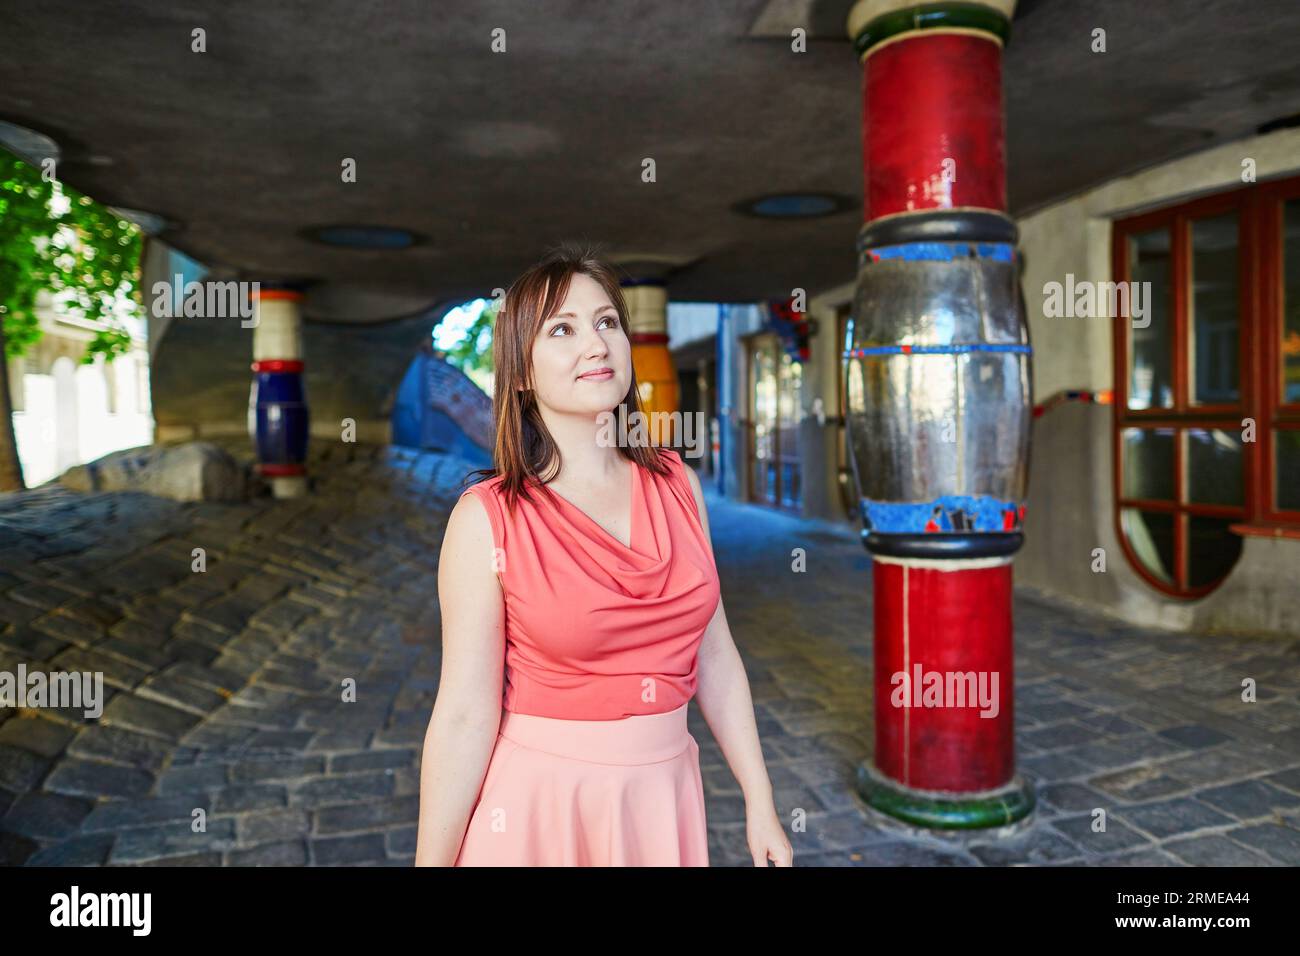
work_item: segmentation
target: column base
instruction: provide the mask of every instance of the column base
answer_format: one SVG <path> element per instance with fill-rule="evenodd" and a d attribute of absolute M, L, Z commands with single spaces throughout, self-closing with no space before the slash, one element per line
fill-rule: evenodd
<path fill-rule="evenodd" d="M 277 499 L 286 499 L 304 497 L 309 492 L 307 475 L 286 475 L 284 476 L 265 476 L 264 480 L 269 484 L 273 497 Z"/>
<path fill-rule="evenodd" d="M 1003 827 L 1023 819 L 1034 810 L 1036 799 L 1032 785 L 1018 775 L 1006 786 L 992 790 L 964 793 L 921 790 L 905 786 L 880 774 L 874 766 L 864 763 L 858 765 L 856 777 L 857 790 L 867 804 L 882 813 L 912 825 L 943 830 L 967 830 Z"/>

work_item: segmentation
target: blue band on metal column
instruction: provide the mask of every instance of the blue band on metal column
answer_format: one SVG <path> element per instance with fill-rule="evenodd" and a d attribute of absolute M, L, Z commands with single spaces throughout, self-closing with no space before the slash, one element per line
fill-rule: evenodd
<path fill-rule="evenodd" d="M 1020 502 L 1001 499 L 986 495 L 946 495 L 928 502 L 903 502 L 860 499 L 859 504 L 865 527 L 878 534 L 941 533 L 979 533 L 1020 531 L 1024 516 L 1024 505 Z"/>
<path fill-rule="evenodd" d="M 1000 262 L 1015 262 L 1016 248 L 1008 242 L 906 242 L 897 246 L 882 246 L 876 249 L 867 249 L 866 253 L 873 263 L 886 259 L 901 259 L 907 262 L 950 262 L 955 259 L 968 259 L 973 257 L 980 259 L 994 259 Z"/>
<path fill-rule="evenodd" d="M 979 343 L 959 344 L 955 343 L 940 345 L 886 345 L 861 347 L 848 350 L 842 353 L 842 358 L 851 358 L 903 354 L 961 354 L 977 352 L 1032 354 L 1032 346 L 1025 344 Z"/>

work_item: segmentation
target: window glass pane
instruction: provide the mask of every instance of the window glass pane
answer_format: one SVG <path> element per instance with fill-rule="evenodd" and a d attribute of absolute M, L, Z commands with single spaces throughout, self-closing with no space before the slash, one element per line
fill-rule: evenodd
<path fill-rule="evenodd" d="M 1135 509 L 1126 508 L 1121 511 L 1121 522 L 1125 536 L 1137 558 L 1152 575 L 1169 584 L 1173 584 L 1173 527 L 1174 515 L 1161 513 L 1139 511 Z"/>
<path fill-rule="evenodd" d="M 1300 403 L 1300 199 L 1293 199 L 1285 202 L 1283 227 L 1284 231 L 1283 261 L 1284 277 L 1283 319 L 1281 348 L 1283 401 L 1290 403 Z"/>
<path fill-rule="evenodd" d="M 1236 403 L 1239 399 L 1238 374 L 1238 257 L 1237 214 L 1233 213 L 1193 221 L 1191 228 L 1192 259 L 1191 270 L 1191 335 L 1189 343 L 1190 381 L 1190 401 L 1194 404 Z"/>
<path fill-rule="evenodd" d="M 1171 282 L 1171 254 L 1168 228 L 1130 237 L 1130 279 L 1131 283 L 1147 283 L 1129 304 L 1131 319 L 1130 330 L 1128 407 L 1135 409 L 1173 406 L 1173 394 L 1170 359 L 1172 332 L 1168 318 Z M 1139 317 L 1136 301 L 1145 305 L 1145 314 Z"/>
<path fill-rule="evenodd" d="M 1174 433 L 1172 429 L 1142 429 L 1130 428 L 1123 431 L 1122 496 L 1129 499 L 1162 500 L 1175 501 Z"/>
<path fill-rule="evenodd" d="M 1208 517 L 1188 515 L 1187 561 L 1187 584 L 1190 589 L 1213 584 L 1227 575 L 1239 557 L 1242 547 L 1242 538 L 1228 529 L 1237 519 Z"/>
<path fill-rule="evenodd" d="M 1300 510 L 1300 430 L 1279 430 L 1274 433 L 1274 448 L 1276 491 L 1276 508 L 1280 510 Z"/>
<path fill-rule="evenodd" d="M 1220 430 L 1189 429 L 1185 432 L 1188 500 L 1194 503 L 1220 505 L 1244 505 L 1243 486 L 1242 441 L 1239 433 Z"/>

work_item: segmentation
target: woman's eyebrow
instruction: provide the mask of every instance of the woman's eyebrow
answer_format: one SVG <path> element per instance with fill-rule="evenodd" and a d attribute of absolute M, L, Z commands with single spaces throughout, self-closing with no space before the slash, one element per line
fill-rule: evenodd
<path fill-rule="evenodd" d="M 561 312 L 553 316 L 552 319 L 567 318 L 577 318 L 576 314 L 572 312 Z M 615 308 L 612 304 L 609 304 L 596 309 L 592 314 L 596 315 L 605 310 L 611 310 Z"/>

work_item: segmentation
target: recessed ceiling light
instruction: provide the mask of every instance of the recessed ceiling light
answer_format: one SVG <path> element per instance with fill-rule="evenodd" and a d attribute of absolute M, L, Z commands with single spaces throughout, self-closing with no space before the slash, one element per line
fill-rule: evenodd
<path fill-rule="evenodd" d="M 853 207 L 856 203 L 848 197 L 835 194 L 821 193 L 787 193 L 768 195 L 740 202 L 733 206 L 734 210 L 742 214 L 756 217 L 785 219 L 810 218 L 832 215 Z"/>
<path fill-rule="evenodd" d="M 307 230 L 306 235 L 313 240 L 328 245 L 347 248 L 373 250 L 384 250 L 405 249 L 420 242 L 420 237 L 408 230 L 390 227 L 355 225 L 334 225 Z"/>

